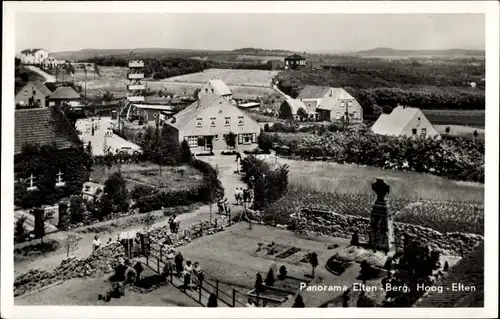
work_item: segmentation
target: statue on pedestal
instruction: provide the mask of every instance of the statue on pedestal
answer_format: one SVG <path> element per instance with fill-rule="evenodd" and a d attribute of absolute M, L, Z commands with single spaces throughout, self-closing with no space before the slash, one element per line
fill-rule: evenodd
<path fill-rule="evenodd" d="M 390 186 L 382 179 L 377 179 L 372 185 L 372 190 L 376 193 L 377 197 L 372 210 L 371 217 L 369 243 L 374 250 L 382 250 L 386 252 L 395 251 L 395 243 L 394 234 L 393 217 L 387 204 L 385 198 L 390 192 Z"/>

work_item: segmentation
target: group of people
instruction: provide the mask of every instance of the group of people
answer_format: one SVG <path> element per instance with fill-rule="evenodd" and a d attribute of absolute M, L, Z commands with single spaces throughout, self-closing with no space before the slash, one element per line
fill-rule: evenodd
<path fill-rule="evenodd" d="M 179 230 L 180 226 L 180 222 L 175 213 L 174 215 L 169 218 L 169 222 L 170 232 L 173 234 L 177 234 Z"/>
<path fill-rule="evenodd" d="M 204 276 L 202 269 L 200 265 L 197 261 L 193 263 L 189 260 L 185 260 L 180 251 L 176 255 L 173 249 L 169 249 L 166 257 L 167 261 L 162 274 L 166 277 L 172 275 L 175 270 L 178 277 L 183 279 L 184 284 L 183 286 L 185 290 L 187 289 L 192 290 L 192 284 L 193 282 L 198 289 L 201 288 L 203 282 Z"/>
<path fill-rule="evenodd" d="M 218 213 L 222 215 L 223 214 L 230 216 L 231 210 L 229 203 L 227 198 L 223 197 L 219 197 L 217 204 L 218 206 Z"/>
<path fill-rule="evenodd" d="M 237 205 L 249 203 L 251 202 L 253 197 L 252 190 L 249 188 L 237 187 L 235 191 L 235 198 Z"/>

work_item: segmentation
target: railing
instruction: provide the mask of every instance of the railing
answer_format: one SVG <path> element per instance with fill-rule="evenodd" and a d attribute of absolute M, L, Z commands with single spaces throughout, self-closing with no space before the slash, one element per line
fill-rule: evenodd
<path fill-rule="evenodd" d="M 217 298 L 219 302 L 221 302 L 230 307 L 245 307 L 245 302 L 249 297 L 233 288 L 229 285 L 221 282 L 203 270 L 204 277 L 197 291 L 198 297 L 196 301 L 203 306 L 202 299 L 203 291 L 209 295 L 213 293 Z M 143 252 L 144 257 L 146 257 L 146 265 L 159 274 L 162 274 L 163 267 L 167 264 L 164 260 L 163 250 L 161 248 L 158 250 L 153 250 L 145 253 Z M 173 283 L 174 279 L 173 271 L 171 271 L 168 278 L 171 283 Z M 198 282 L 199 278 L 194 279 Z"/>

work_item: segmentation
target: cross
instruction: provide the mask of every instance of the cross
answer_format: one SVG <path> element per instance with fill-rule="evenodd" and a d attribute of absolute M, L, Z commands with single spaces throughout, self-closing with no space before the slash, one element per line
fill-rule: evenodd
<path fill-rule="evenodd" d="M 32 173 L 31 175 L 28 179 L 30 180 L 30 187 L 29 185 L 28 190 L 32 190 L 36 189 L 36 185 L 35 187 L 33 181 L 35 178 Z"/>
<path fill-rule="evenodd" d="M 58 175 L 57 173 L 58 179 L 58 184 L 61 184 L 62 182 L 62 177 L 63 173 L 61 173 L 60 169 Z"/>

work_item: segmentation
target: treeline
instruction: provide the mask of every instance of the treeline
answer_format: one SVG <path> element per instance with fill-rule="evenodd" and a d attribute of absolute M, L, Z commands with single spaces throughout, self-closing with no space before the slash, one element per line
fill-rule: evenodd
<path fill-rule="evenodd" d="M 247 69 L 270 70 L 270 66 L 267 64 L 253 63 L 238 63 L 215 61 L 207 61 L 185 58 L 179 58 L 152 59 L 145 59 L 143 60 L 145 64 L 144 73 L 146 77 L 156 79 L 163 79 L 193 73 L 202 72 L 206 69 L 213 68 L 236 69 Z M 100 66 L 105 66 L 128 67 L 128 60 L 124 58 L 106 57 L 95 57 L 88 60 L 79 62 L 90 62 Z"/>
<path fill-rule="evenodd" d="M 280 89 L 291 96 L 296 98 L 305 85 L 313 85 L 337 87 L 343 87 L 358 100 L 363 107 L 366 114 L 371 114 L 373 105 L 384 106 L 394 106 L 401 104 L 427 109 L 455 109 L 472 110 L 485 108 L 485 91 L 481 88 L 466 87 L 465 78 L 459 79 L 455 76 L 458 71 L 453 68 L 446 73 L 434 76 L 432 71 L 426 72 L 414 71 L 426 68 L 404 68 L 400 69 L 390 68 L 383 70 L 370 69 L 362 70 L 339 66 L 326 70 L 306 70 L 282 72 L 275 78 Z"/>

